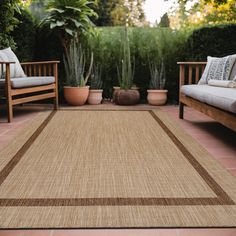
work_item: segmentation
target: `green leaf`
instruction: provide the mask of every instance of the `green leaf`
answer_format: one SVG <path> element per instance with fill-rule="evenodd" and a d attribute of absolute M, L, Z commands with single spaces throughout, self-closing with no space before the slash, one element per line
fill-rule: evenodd
<path fill-rule="evenodd" d="M 56 24 L 56 26 L 60 26 L 59 27 L 66 24 L 64 23 L 66 22 L 61 21 L 57 21 Z"/>
<path fill-rule="evenodd" d="M 65 28 L 65 30 L 67 33 L 73 37 L 74 35 L 72 30 L 68 28 Z"/>
<path fill-rule="evenodd" d="M 69 6 L 65 6 L 66 9 L 70 9 L 76 11 L 81 12 L 81 9 Z"/>
<path fill-rule="evenodd" d="M 51 12 L 55 11 L 60 13 L 64 13 L 65 11 L 61 9 L 55 8 L 51 8 L 47 11 L 50 12 Z"/>
<path fill-rule="evenodd" d="M 75 23 L 76 27 L 80 28 L 78 27 L 82 26 L 82 24 L 76 20 L 74 19 L 70 19 Z"/>
<path fill-rule="evenodd" d="M 57 27 L 57 24 L 53 22 L 51 23 L 50 24 L 50 29 L 55 29 L 53 28 Z"/>

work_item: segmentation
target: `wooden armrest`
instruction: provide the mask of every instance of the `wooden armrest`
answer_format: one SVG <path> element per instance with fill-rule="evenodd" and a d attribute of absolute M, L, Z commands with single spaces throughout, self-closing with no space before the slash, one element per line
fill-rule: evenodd
<path fill-rule="evenodd" d="M 0 63 L 1 65 L 6 64 L 15 64 L 15 62 L 6 62 L 0 61 Z"/>
<path fill-rule="evenodd" d="M 208 63 L 206 62 L 177 62 L 178 65 L 205 65 Z"/>
<path fill-rule="evenodd" d="M 51 64 L 57 64 L 61 62 L 59 61 L 42 61 L 40 62 L 25 62 L 20 64 L 23 65 L 36 65 Z"/>

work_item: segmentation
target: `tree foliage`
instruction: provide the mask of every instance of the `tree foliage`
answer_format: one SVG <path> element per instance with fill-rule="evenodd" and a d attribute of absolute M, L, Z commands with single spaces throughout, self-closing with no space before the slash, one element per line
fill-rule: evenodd
<path fill-rule="evenodd" d="M 165 13 L 161 18 L 159 25 L 161 27 L 170 27 L 170 22 L 169 18 L 168 13 Z"/>
<path fill-rule="evenodd" d="M 17 0 L 1 0 L 0 3 L 0 46 L 1 48 L 10 47 L 8 46 L 14 47 L 15 45 L 14 41 L 10 34 L 13 30 L 16 25 L 18 24 L 18 20 L 14 16 L 15 11 L 19 11 L 19 8 L 17 4 L 20 2 Z"/>
<path fill-rule="evenodd" d="M 99 17 L 95 23 L 98 26 L 122 26 L 126 25 L 133 26 L 138 26 L 142 25 L 145 21 L 145 15 L 143 9 L 143 4 L 146 0 L 98 0 L 98 2 L 97 6 L 95 10 L 98 14 Z"/>
<path fill-rule="evenodd" d="M 16 44 L 16 47 L 15 52 L 20 61 L 31 61 L 34 59 L 34 55 L 36 36 L 36 27 L 35 22 L 31 14 L 30 13 L 26 8 L 22 8 L 20 13 L 15 13 L 15 17 L 17 18 L 19 22 L 12 32 L 11 31 L 11 36 L 13 37 Z"/>
<path fill-rule="evenodd" d="M 173 27 L 178 28 L 187 26 L 194 26 L 214 24 L 221 24 L 236 23 L 236 4 L 235 0 L 201 0 L 197 1 L 189 0 L 177 0 L 178 7 L 172 13 L 171 21 Z"/>

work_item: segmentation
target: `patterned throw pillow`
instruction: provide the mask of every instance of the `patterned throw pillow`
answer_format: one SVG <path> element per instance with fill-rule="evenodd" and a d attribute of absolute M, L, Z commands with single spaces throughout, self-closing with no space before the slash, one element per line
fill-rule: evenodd
<path fill-rule="evenodd" d="M 207 64 L 203 74 L 202 75 L 201 79 L 200 79 L 198 84 L 203 85 L 203 84 L 207 84 L 209 79 L 226 80 L 234 80 L 236 77 L 236 62 L 235 64 L 236 59 L 236 55 L 231 55 L 226 57 L 220 58 L 207 56 Z"/>
<path fill-rule="evenodd" d="M 210 65 L 207 76 L 207 81 L 214 79 L 215 80 L 229 80 L 233 66 L 234 66 L 236 58 L 236 55 L 232 55 L 221 58 L 213 58 Z"/>
<path fill-rule="evenodd" d="M 198 84 L 201 85 L 207 84 L 207 77 L 208 73 L 212 60 L 216 58 L 217 57 L 212 57 L 208 56 L 207 59 L 207 64 L 202 75 L 200 80 L 199 80 Z"/>

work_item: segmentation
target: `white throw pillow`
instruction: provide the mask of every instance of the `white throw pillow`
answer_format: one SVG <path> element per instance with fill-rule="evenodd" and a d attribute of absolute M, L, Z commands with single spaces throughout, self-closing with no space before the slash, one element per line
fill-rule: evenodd
<path fill-rule="evenodd" d="M 9 61 L 7 56 L 3 53 L 2 53 L 0 49 L 0 60 L 1 62 L 5 62 Z M 5 74 L 6 66 L 3 64 L 1 64 L 0 75 L 1 79 L 3 76 L 5 79 Z M 10 76 L 12 77 L 14 74 L 14 68 L 13 64 L 10 64 Z"/>
<path fill-rule="evenodd" d="M 235 63 L 232 69 L 230 77 L 230 80 L 236 81 L 236 63 Z"/>
<path fill-rule="evenodd" d="M 208 56 L 207 59 L 207 64 L 203 74 L 202 75 L 202 76 L 198 83 L 200 85 L 207 84 L 210 79 L 230 80 L 234 80 L 236 79 L 235 75 L 236 71 L 236 64 L 235 62 L 236 58 L 236 54 L 232 55 L 220 58 L 216 57 L 212 57 Z"/>
<path fill-rule="evenodd" d="M 11 78 L 23 77 L 27 77 L 26 76 L 22 68 L 18 59 L 14 53 L 11 49 L 12 48 L 5 48 L 7 49 L 0 50 L 0 61 L 7 62 L 15 62 L 15 63 L 10 65 L 10 74 Z M 5 68 L 3 68 L 3 72 L 2 71 L 1 69 L 1 73 L 6 72 L 5 71 Z M 0 75 L 1 77 L 1 74 Z"/>
<path fill-rule="evenodd" d="M 208 56 L 207 59 L 207 64 L 201 78 L 198 83 L 200 85 L 208 84 L 207 83 L 207 77 L 210 67 L 211 64 L 214 58 L 215 59 L 217 58 L 215 57 Z"/>
<path fill-rule="evenodd" d="M 213 59 L 210 66 L 208 73 L 207 78 L 208 81 L 213 79 L 216 80 L 229 80 L 231 75 L 232 69 L 235 63 L 236 57 L 236 55 L 230 55 L 225 57 Z"/>

